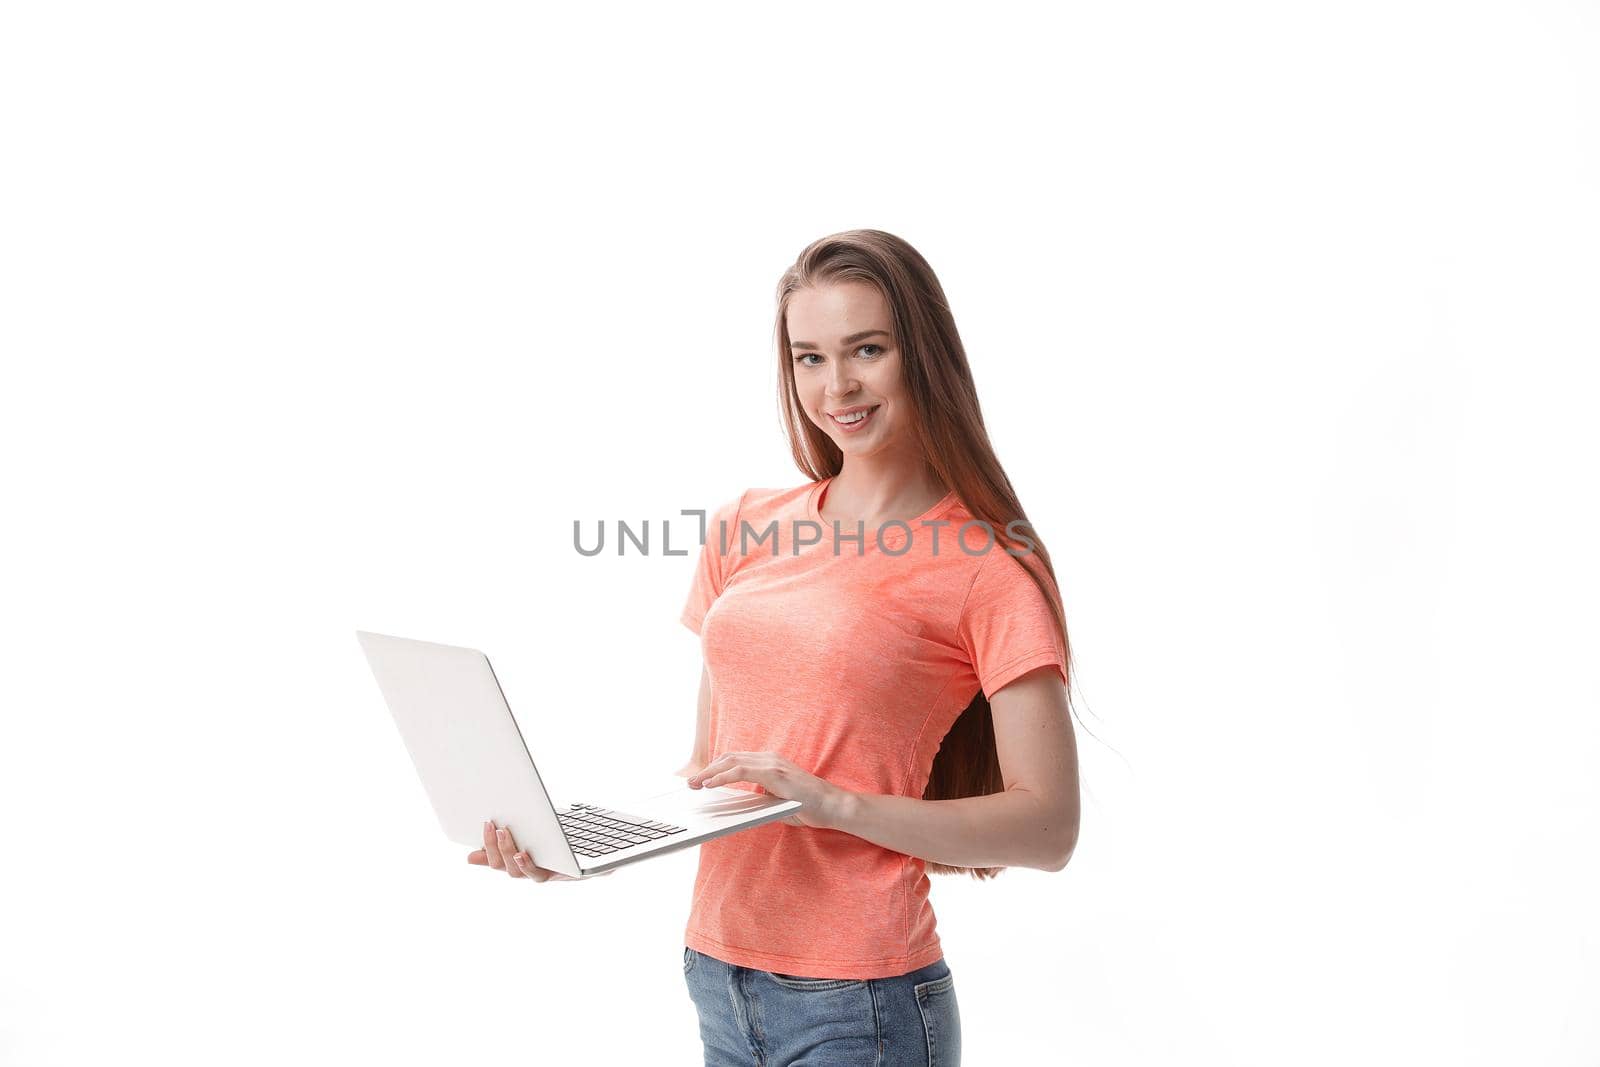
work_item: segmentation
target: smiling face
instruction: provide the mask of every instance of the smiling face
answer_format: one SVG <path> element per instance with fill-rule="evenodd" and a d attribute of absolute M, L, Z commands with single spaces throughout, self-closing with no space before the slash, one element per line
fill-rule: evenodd
<path fill-rule="evenodd" d="M 823 430 L 846 455 L 864 455 L 903 449 L 912 441 L 910 400 L 903 391 L 902 356 L 888 303 L 875 286 L 853 280 L 800 289 L 791 294 L 785 317 L 798 399 L 808 418 Z"/>

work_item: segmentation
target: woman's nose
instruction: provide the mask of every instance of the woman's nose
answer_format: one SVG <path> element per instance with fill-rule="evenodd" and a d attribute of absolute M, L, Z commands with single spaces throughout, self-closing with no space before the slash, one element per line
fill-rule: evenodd
<path fill-rule="evenodd" d="M 840 397 L 848 395 L 856 389 L 856 383 L 853 376 L 844 364 L 836 363 L 830 382 L 830 393 L 835 396 Z"/>

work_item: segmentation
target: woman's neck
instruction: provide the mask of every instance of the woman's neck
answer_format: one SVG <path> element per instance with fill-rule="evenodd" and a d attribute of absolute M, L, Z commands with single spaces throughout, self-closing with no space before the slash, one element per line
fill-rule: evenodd
<path fill-rule="evenodd" d="M 906 460 L 898 459 L 873 462 L 867 459 L 852 460 L 847 456 L 839 473 L 829 481 L 820 508 L 824 519 L 852 523 L 859 520 L 873 525 L 897 520 L 908 521 L 925 513 L 942 499 L 949 491 L 920 459 Z"/>

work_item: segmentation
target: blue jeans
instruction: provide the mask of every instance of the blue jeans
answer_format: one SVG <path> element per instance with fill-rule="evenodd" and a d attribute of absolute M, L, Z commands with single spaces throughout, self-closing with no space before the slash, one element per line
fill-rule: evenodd
<path fill-rule="evenodd" d="M 900 976 L 868 980 L 809 978 L 735 966 L 685 946 L 684 970 L 690 996 L 696 1008 L 708 1067 L 959 1067 L 961 1043 L 959 1012 L 950 969 L 943 959 Z"/>

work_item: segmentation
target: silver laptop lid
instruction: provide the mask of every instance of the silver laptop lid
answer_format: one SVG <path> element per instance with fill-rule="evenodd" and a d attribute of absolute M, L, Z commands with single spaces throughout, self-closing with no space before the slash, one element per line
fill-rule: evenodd
<path fill-rule="evenodd" d="M 479 650 L 359 631 L 357 637 L 445 834 L 452 842 L 474 849 L 483 847 L 483 821 L 491 819 L 510 830 L 519 848 L 531 854 L 539 866 L 575 877 L 582 873 L 557 820 L 555 810 L 486 656 Z"/>

